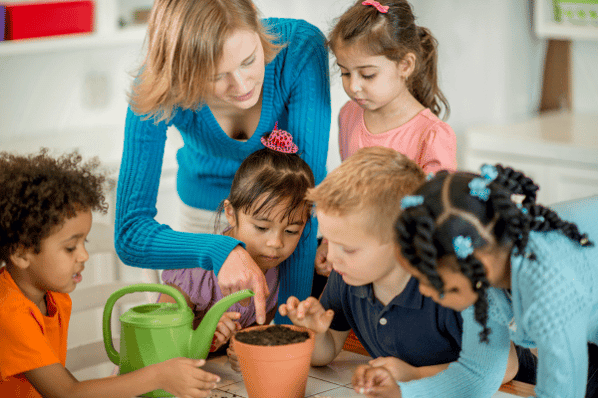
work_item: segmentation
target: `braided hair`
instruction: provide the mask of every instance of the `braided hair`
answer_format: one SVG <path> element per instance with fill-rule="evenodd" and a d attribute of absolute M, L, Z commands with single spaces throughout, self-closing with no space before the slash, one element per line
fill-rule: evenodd
<path fill-rule="evenodd" d="M 473 249 L 496 245 L 511 248 L 513 254 L 535 259 L 535 254 L 526 250 L 530 231 L 559 231 L 582 246 L 593 246 L 586 234 L 581 234 L 575 224 L 561 220 L 554 211 L 536 203 L 536 195 L 539 188 L 531 179 L 520 172 L 500 165 L 489 166 L 491 176 L 460 172 L 450 174 L 443 170 L 416 191 L 414 197 L 422 198 L 401 213 L 395 225 L 395 236 L 403 255 L 411 265 L 424 275 L 436 290 L 443 294 L 444 284 L 437 271 L 439 258 L 449 255 L 456 255 L 460 272 L 470 280 L 472 288 L 479 296 L 474 306 L 474 317 L 483 328 L 480 334 L 480 340 L 487 343 L 490 330 L 487 326 L 488 312 L 487 290 L 490 286 L 484 266 L 473 254 Z M 454 242 L 457 237 L 466 237 L 468 243 L 465 252 L 461 252 Z M 471 187 L 478 183 L 477 190 Z"/>

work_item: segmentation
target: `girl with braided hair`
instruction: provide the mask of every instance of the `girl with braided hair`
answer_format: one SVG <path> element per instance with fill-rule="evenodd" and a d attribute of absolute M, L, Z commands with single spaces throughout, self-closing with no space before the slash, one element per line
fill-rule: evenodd
<path fill-rule="evenodd" d="M 523 347 L 537 348 L 538 363 L 535 393 L 537 397 L 584 397 L 594 396 L 596 384 L 593 368 L 598 365 L 593 358 L 598 338 L 598 253 L 589 236 L 579 231 L 578 225 L 562 220 L 552 209 L 536 204 L 537 185 L 522 173 L 506 167 L 484 165 L 481 174 L 441 172 L 400 203 L 403 210 L 396 223 L 396 239 L 402 254 L 409 262 L 401 264 L 420 281 L 420 292 L 442 305 L 462 312 L 464 333 L 460 358 L 445 371 L 433 377 L 408 383 L 395 383 L 382 368 L 360 368 L 353 382 L 373 396 L 427 396 L 432 390 L 435 396 L 452 397 L 472 397 L 491 396 L 498 389 L 507 361 L 510 340 Z M 592 233 L 598 234 L 596 223 L 588 223 Z"/>

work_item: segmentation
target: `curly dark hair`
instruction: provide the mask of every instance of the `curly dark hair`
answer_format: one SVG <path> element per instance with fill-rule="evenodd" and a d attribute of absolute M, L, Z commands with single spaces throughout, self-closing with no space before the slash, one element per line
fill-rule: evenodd
<path fill-rule="evenodd" d="M 78 211 L 89 210 L 107 213 L 107 206 L 104 194 L 104 185 L 107 180 L 106 173 L 99 170 L 100 162 L 95 158 L 83 163 L 82 158 L 76 151 L 56 157 L 49 156 L 47 148 L 42 148 L 39 154 L 22 155 L 0 152 L 0 263 L 9 264 L 11 254 L 20 246 L 33 249 L 38 254 L 41 249 L 41 241 L 50 235 L 56 226 L 61 226 L 66 220 L 75 216 Z"/>
<path fill-rule="evenodd" d="M 488 190 L 487 201 L 471 194 L 469 183 L 480 175 L 465 172 L 449 173 L 445 171 L 440 172 L 431 180 L 417 190 L 414 194 L 423 197 L 423 203 L 406 209 L 400 215 L 395 225 L 395 237 L 405 258 L 419 271 L 426 276 L 435 289 L 442 294 L 444 285 L 437 271 L 437 259 L 447 255 L 456 255 L 452 240 L 459 235 L 469 237 L 473 248 L 481 248 L 491 244 L 511 248 L 513 254 L 535 259 L 534 253 L 526 250 L 530 231 L 559 231 L 582 246 L 593 246 L 586 234 L 581 234 L 575 224 L 561 220 L 555 212 L 536 203 L 536 194 L 539 188 L 531 179 L 520 172 L 498 164 L 495 168 L 497 177 L 487 185 Z M 472 253 L 463 258 L 456 257 L 460 270 L 471 282 L 472 289 L 480 295 L 474 306 L 476 321 L 484 327 L 480 334 L 480 340 L 487 343 L 490 330 L 487 326 L 488 306 L 486 291 L 490 285 L 483 265 Z M 515 195 L 520 196 L 520 201 L 515 200 Z"/>

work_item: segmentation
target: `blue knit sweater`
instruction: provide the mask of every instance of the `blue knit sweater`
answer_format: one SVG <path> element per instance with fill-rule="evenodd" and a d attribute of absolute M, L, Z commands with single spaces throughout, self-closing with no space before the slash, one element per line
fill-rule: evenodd
<path fill-rule="evenodd" d="M 506 370 L 510 339 L 519 345 L 530 348 L 537 347 L 539 352 L 537 378 L 535 393 L 537 398 L 550 397 L 584 397 L 587 380 L 587 342 L 598 343 L 598 247 L 584 248 L 559 232 L 537 233 L 532 231 L 526 250 L 536 254 L 536 261 L 520 256 L 511 256 L 511 296 L 504 290 L 489 288 L 489 317 L 488 326 L 491 330 L 489 345 L 479 341 L 480 326 L 474 321 L 473 306 L 462 312 L 464 329 L 461 355 L 458 362 L 450 365 L 448 369 L 430 378 L 400 384 L 403 397 L 489 397 L 497 391 Z"/>
<path fill-rule="evenodd" d="M 168 125 L 175 125 L 181 134 L 185 144 L 178 152 L 177 192 L 183 202 L 190 206 L 213 211 L 228 196 L 233 177 L 241 162 L 251 153 L 262 148 L 260 137 L 272 130 L 276 122 L 292 134 L 302 157 L 312 168 L 317 185 L 325 176 L 331 114 L 327 51 L 323 34 L 315 27 L 304 21 L 287 19 L 267 19 L 262 21 L 270 33 L 277 37 L 277 42 L 286 44 L 273 61 L 266 65 L 261 115 L 257 129 L 250 139 L 243 143 L 230 138 L 224 133 L 207 105 L 195 111 L 178 109 L 170 121 L 155 123 L 151 118 L 146 120 L 129 109 L 126 117 L 124 147 L 117 192 L 115 247 L 120 258 L 127 265 L 144 268 L 165 269 L 200 267 L 218 273 L 223 263 L 233 248 L 243 242 L 221 235 L 181 233 L 155 221 L 157 196 Z M 291 294 L 303 299 L 310 295 L 316 246 L 316 219 L 311 219 L 294 254 L 279 266 L 281 280 L 279 302 L 285 302 Z"/>

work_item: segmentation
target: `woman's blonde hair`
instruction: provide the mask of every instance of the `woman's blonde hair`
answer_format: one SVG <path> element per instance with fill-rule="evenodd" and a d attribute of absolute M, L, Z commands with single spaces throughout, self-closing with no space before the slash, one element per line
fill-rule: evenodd
<path fill-rule="evenodd" d="M 187 109 L 195 109 L 204 104 L 206 96 L 210 91 L 213 77 L 216 73 L 217 65 L 223 55 L 223 47 L 226 41 L 235 30 L 244 29 L 256 32 L 259 36 L 264 50 L 265 63 L 271 62 L 283 46 L 274 43 L 275 38 L 267 32 L 259 19 L 259 12 L 251 0 L 156 0 L 151 13 L 148 28 L 148 51 L 129 96 L 132 109 L 139 114 L 154 118 L 156 122 L 170 119 L 176 107 Z"/>

